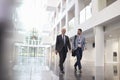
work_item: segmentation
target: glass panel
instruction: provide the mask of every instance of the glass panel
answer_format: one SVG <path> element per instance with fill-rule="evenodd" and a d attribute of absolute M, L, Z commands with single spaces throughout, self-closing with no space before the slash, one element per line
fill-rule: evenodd
<path fill-rule="evenodd" d="M 68 4 L 69 3 L 73 0 L 68 0 Z"/>
<path fill-rule="evenodd" d="M 69 21 L 68 31 L 69 31 L 74 28 L 74 20 L 75 22 L 74 18 Z"/>
<path fill-rule="evenodd" d="M 85 7 L 80 13 L 80 23 L 86 22 L 85 21 Z"/>
<path fill-rule="evenodd" d="M 88 5 L 86 8 L 86 20 L 90 18 L 91 18 L 92 14 L 91 9 L 91 5 Z"/>

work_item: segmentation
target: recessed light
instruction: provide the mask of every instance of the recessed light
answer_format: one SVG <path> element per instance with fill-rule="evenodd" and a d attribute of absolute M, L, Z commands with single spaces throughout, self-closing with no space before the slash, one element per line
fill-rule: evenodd
<path fill-rule="evenodd" d="M 110 39 L 112 36 L 113 35 L 109 35 Z"/>

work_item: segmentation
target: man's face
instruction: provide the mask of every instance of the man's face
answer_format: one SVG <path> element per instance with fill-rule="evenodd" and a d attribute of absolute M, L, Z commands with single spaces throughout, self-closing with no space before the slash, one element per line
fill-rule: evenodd
<path fill-rule="evenodd" d="M 79 29 L 77 33 L 79 34 L 77 35 L 81 35 L 81 33 L 82 33 Z"/>
<path fill-rule="evenodd" d="M 62 29 L 62 34 L 65 35 L 66 31 L 66 29 Z"/>

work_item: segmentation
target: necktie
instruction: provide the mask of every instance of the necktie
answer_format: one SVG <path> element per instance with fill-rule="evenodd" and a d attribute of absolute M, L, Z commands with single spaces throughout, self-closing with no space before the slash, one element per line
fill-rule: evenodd
<path fill-rule="evenodd" d="M 65 36 L 63 34 L 63 41 L 65 45 Z"/>

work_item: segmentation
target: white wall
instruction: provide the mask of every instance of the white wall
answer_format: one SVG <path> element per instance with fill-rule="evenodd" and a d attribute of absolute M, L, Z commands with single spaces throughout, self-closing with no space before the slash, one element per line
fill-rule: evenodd
<path fill-rule="evenodd" d="M 120 56 L 119 58 L 120 52 L 119 48 L 120 46 L 120 38 L 114 38 L 106 40 L 105 45 L 105 63 L 114 63 L 112 62 L 117 63 L 113 61 L 113 52 L 117 52 L 117 62 L 119 62 L 119 60 Z M 95 58 L 95 48 L 92 47 L 92 43 L 88 43 L 86 44 L 87 50 L 86 49 L 83 53 L 83 59 L 81 60 L 85 61 L 94 62 Z"/>
<path fill-rule="evenodd" d="M 17 42 L 23 42 L 25 40 L 25 36 L 24 33 L 15 32 L 13 33 L 14 35 L 14 41 Z"/>
<path fill-rule="evenodd" d="M 92 47 L 92 43 L 87 43 L 86 45 L 87 51 L 86 49 L 83 53 L 83 61 L 85 61 L 94 62 L 95 58 L 95 48 Z"/>
<path fill-rule="evenodd" d="M 114 62 L 113 59 L 113 52 L 117 52 L 118 54 L 116 55 L 120 54 L 118 52 L 118 39 L 108 39 L 110 40 L 106 40 L 106 44 L 105 53 L 105 61 L 106 63 L 110 63 Z M 118 55 L 117 57 L 117 62 L 118 60 Z"/>
<path fill-rule="evenodd" d="M 120 38 L 119 36 L 118 47 L 118 60 L 120 63 Z"/>

